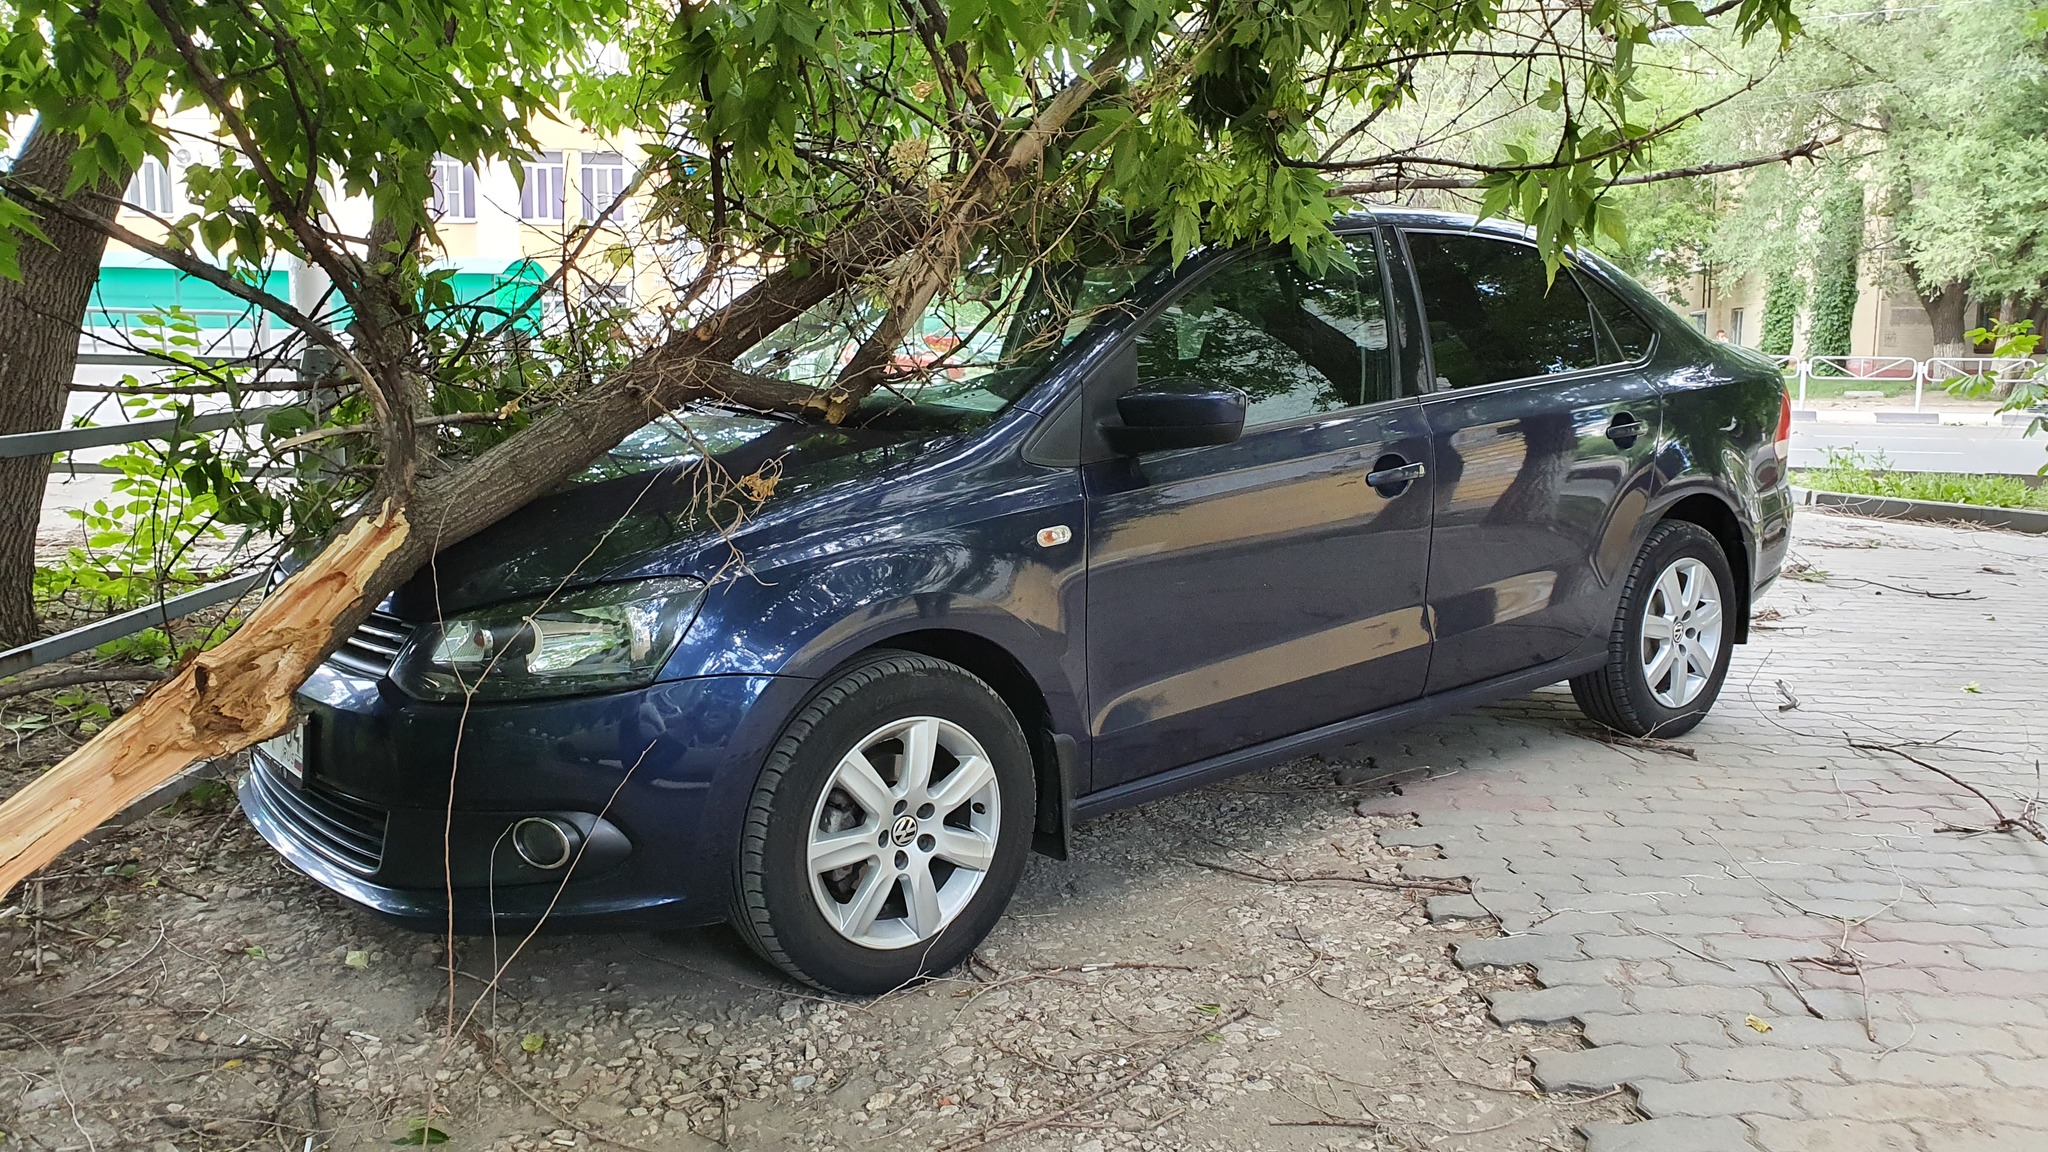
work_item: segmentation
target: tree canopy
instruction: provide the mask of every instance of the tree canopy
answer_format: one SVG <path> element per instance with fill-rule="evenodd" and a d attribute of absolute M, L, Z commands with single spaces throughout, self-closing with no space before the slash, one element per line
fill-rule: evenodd
<path fill-rule="evenodd" d="M 1030 269 L 1107 246 L 1177 261 L 1199 245 L 1278 242 L 1309 262 L 1342 259 L 1327 224 L 1357 196 L 1467 190 L 1489 210 L 1526 220 L 1550 260 L 1579 239 L 1627 235 L 1605 193 L 1647 173 L 1658 143 L 1747 84 L 1739 76 L 1684 110 L 1646 99 L 1643 57 L 1657 38 L 1718 26 L 1768 59 L 1799 29 L 1792 0 L 1728 0 L 1704 11 L 1690 0 L 1103 0 L 1037 7 L 1008 0 L 564 0 L 510 6 L 465 0 L 101 0 L 79 7 L 6 0 L 12 37 L 0 61 L 0 114 L 77 138 L 70 179 L 58 188 L 0 175 L 0 252 L 37 241 L 37 219 L 85 219 L 97 181 L 179 144 L 167 109 L 203 108 L 220 158 L 186 168 L 191 210 L 143 229 L 103 222 L 112 237 L 268 312 L 295 334 L 272 358 L 309 346 L 324 351 L 338 403 L 268 428 L 257 456 L 288 467 L 284 480 L 205 453 L 182 462 L 183 481 L 255 530 L 332 542 L 224 644 L 199 658 L 13 805 L 51 804 L 96 772 L 139 788 L 182 761 L 245 747 L 289 720 L 289 690 L 389 591 L 433 556 L 552 488 L 655 415 L 707 401 L 841 422 L 876 388 L 915 389 L 933 374 L 914 354 L 917 325 L 934 308 L 983 304 L 967 266 Z M 429 166 L 530 155 L 538 122 L 552 115 L 642 141 L 635 217 L 572 227 L 542 286 L 565 304 L 542 332 L 453 300 L 438 253 Z M 849 295 L 845 354 L 808 379 L 735 368 L 746 351 L 835 294 Z M 593 263 L 632 258 L 634 245 L 661 249 L 676 268 L 668 290 L 637 315 L 582 305 L 562 287 Z M 332 294 L 304 309 L 266 289 L 264 273 L 290 260 L 324 273 Z M 2 888 L 117 798 L 108 792 L 17 849 Z M 188 388 L 253 389 L 264 366 L 192 363 Z M 1478 130 L 1509 114 L 1523 117 L 1512 140 Z M 151 748 L 149 772 L 122 762 L 123 743 Z M 773 485 L 736 483 L 737 499 L 766 500 Z M 1812 138 L 1760 159 L 1812 154 Z"/>

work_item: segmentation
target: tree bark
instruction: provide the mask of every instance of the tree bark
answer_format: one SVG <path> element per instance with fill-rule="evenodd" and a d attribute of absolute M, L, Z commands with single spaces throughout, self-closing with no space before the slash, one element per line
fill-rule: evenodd
<path fill-rule="evenodd" d="M 1916 291 L 1932 326 L 1933 356 L 1937 358 L 1968 357 L 1971 353 L 1967 339 L 1968 283 L 1961 281 L 1950 281 L 1931 292 L 1921 287 Z"/>
<path fill-rule="evenodd" d="M 70 215 L 45 212 L 39 222 L 49 242 L 24 237 L 19 250 L 20 279 L 0 279 L 0 283 L 0 434 L 42 431 L 60 426 L 76 365 L 80 324 L 97 278 L 106 240 L 104 231 Z M 0 644 L 11 646 L 32 641 L 38 633 L 33 598 L 36 539 L 51 459 L 46 455 L 0 459 Z M 11 177 L 56 195 L 69 177 L 76 138 L 32 128 L 21 155 L 10 168 Z M 68 199 L 76 207 L 100 219 L 112 219 L 122 187 L 105 182 L 96 189 L 83 189 Z"/>
<path fill-rule="evenodd" d="M 293 713 L 291 687 L 301 683 L 328 651 L 334 636 L 367 616 L 366 592 L 389 574 L 412 534 L 402 510 L 388 505 L 375 516 L 363 518 L 258 607 L 241 630 L 213 650 L 201 654 L 76 752 L 0 805 L 0 895 L 124 807 L 194 762 L 230 753 L 284 729 Z"/>

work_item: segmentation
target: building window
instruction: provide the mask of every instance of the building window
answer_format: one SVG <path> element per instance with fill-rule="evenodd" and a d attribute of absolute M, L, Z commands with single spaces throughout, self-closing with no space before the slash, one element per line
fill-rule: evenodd
<path fill-rule="evenodd" d="M 586 222 L 596 222 L 609 213 L 617 216 L 615 209 L 628 184 L 628 170 L 623 157 L 616 153 L 585 153 L 582 158 L 580 187 L 581 219 Z"/>
<path fill-rule="evenodd" d="M 534 222 L 559 222 L 563 221 L 566 198 L 565 169 L 562 154 L 558 152 L 545 152 L 524 163 L 524 177 L 521 189 L 521 219 Z"/>
<path fill-rule="evenodd" d="M 132 178 L 124 199 L 128 205 L 142 211 L 160 216 L 169 214 L 173 209 L 171 175 L 163 161 L 153 156 L 146 156 Z"/>
<path fill-rule="evenodd" d="M 607 311 L 629 311 L 633 305 L 633 294 L 631 283 L 614 284 L 595 284 L 588 287 L 584 294 L 585 307 Z"/>
<path fill-rule="evenodd" d="M 1729 342 L 1739 346 L 1744 345 L 1744 308 L 1732 308 L 1729 314 Z"/>
<path fill-rule="evenodd" d="M 1697 332 L 1703 335 L 1707 334 L 1708 314 L 1703 310 L 1690 312 L 1688 319 Z"/>
<path fill-rule="evenodd" d="M 432 173 L 433 190 L 431 206 L 435 215 L 443 221 L 473 221 L 476 217 L 476 174 L 474 169 L 450 157 L 437 156 L 433 162 Z"/>

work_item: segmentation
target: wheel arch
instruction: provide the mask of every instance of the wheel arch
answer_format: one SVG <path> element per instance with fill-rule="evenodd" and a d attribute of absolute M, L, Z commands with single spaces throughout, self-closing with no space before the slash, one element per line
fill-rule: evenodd
<path fill-rule="evenodd" d="M 913 651 L 958 665 L 990 686 L 1018 720 L 1031 751 L 1036 792 L 1034 850 L 1065 859 L 1073 789 L 1072 738 L 1060 735 L 1048 696 L 1023 661 L 997 641 L 975 632 L 948 628 L 927 628 L 897 632 L 875 640 L 848 660 L 857 660 L 883 650 Z M 1069 752 L 1062 756 L 1061 740 L 1066 740 Z"/>
<path fill-rule="evenodd" d="M 1749 638 L 1749 624 L 1754 578 L 1751 547 L 1740 518 L 1727 500 L 1716 493 L 1698 490 L 1679 498 L 1662 511 L 1655 522 L 1680 521 L 1694 524 L 1709 532 L 1721 546 L 1735 580 L 1738 611 L 1735 615 L 1735 643 L 1746 643 Z"/>

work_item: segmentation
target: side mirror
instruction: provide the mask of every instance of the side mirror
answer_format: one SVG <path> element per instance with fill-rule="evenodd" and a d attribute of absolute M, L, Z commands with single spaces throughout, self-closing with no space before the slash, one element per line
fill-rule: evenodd
<path fill-rule="evenodd" d="M 1101 430 L 1114 451 L 1127 455 L 1231 443 L 1240 437 L 1248 408 L 1247 396 L 1241 390 L 1183 378 L 1172 378 L 1148 382 L 1116 398 L 1119 422 L 1104 422 Z"/>

